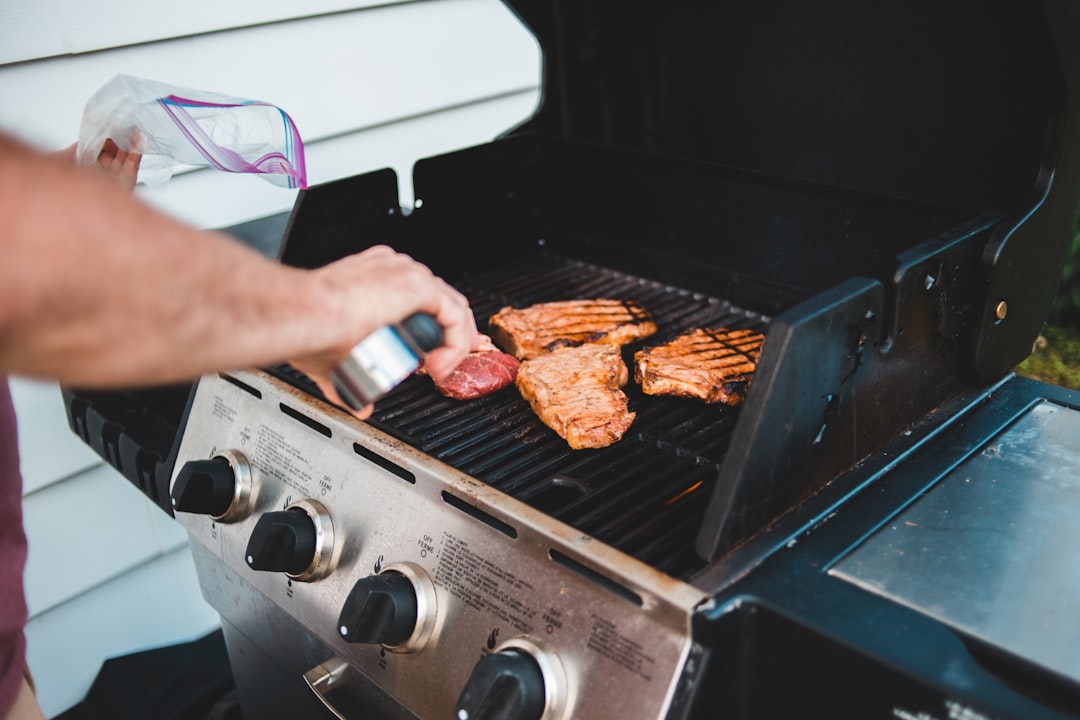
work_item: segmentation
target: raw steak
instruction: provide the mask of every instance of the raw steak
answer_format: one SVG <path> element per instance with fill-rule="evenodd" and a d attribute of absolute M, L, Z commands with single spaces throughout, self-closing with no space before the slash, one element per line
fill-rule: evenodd
<path fill-rule="evenodd" d="M 460 400 L 475 399 L 495 392 L 513 383 L 516 377 L 520 363 L 515 357 L 496 350 L 484 350 L 470 353 L 455 369 L 440 382 L 435 383 L 436 387 L 443 395 Z"/>

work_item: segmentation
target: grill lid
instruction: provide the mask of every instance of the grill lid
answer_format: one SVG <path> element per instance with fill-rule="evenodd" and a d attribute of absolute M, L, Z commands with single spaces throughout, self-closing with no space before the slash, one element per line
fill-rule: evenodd
<path fill-rule="evenodd" d="M 811 2 L 729 3 L 682 0 L 647 3 L 630 9 L 618 0 L 554 1 L 506 0 L 538 38 L 544 54 L 543 102 L 536 116 L 521 129 L 554 138 L 732 166 L 756 172 L 982 212 L 1019 210 L 1030 203 L 1043 161 L 1049 119 L 1061 111 L 1062 86 L 1053 47 L 1036 4 L 1022 1 L 938 0 L 869 5 L 853 0 Z"/>
<path fill-rule="evenodd" d="M 543 103 L 534 118 L 519 129 L 562 141 L 740 169 L 767 176 L 909 200 L 932 207 L 962 208 L 973 215 L 991 213 L 1003 221 L 985 247 L 982 271 L 990 294 L 976 299 L 978 325 L 972 364 L 983 379 L 999 376 L 1025 357 L 1051 306 L 1070 234 L 1080 156 L 1075 104 L 1080 92 L 1080 57 L 1074 40 L 1080 29 L 1080 14 L 1075 3 L 1014 0 L 919 0 L 913 3 L 861 3 L 856 0 L 826 0 L 819 2 L 724 3 L 683 0 L 650 3 L 630 9 L 615 0 L 572 1 L 505 0 L 539 39 L 545 58 Z M 874 243 L 874 239 L 854 233 L 848 243 Z M 998 318 L 1001 300 L 1006 300 L 1009 323 Z M 1070 89 L 1074 107 L 1066 114 Z"/>

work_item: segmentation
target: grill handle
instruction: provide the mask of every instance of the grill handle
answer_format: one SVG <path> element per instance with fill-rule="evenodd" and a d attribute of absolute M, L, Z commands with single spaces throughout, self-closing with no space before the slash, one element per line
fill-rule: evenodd
<path fill-rule="evenodd" d="M 331 703 L 327 697 L 330 692 L 339 687 L 345 682 L 348 663 L 337 657 L 333 657 L 328 660 L 314 667 L 303 675 L 304 681 L 319 700 L 338 720 L 349 720 L 340 713 Z"/>

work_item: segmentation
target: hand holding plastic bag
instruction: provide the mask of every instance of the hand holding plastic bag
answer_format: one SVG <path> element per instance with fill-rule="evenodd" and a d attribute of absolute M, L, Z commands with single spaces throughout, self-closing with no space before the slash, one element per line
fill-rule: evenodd
<path fill-rule="evenodd" d="M 118 75 L 107 83 L 88 100 L 83 116 L 76 159 L 79 164 L 93 164 L 107 139 L 112 139 L 121 150 L 143 154 L 139 178 L 149 184 L 164 182 L 181 166 L 206 166 L 229 172 L 258 174 L 276 185 L 291 188 L 306 188 L 307 182 L 302 139 L 287 112 L 269 103 L 179 87 L 125 75 Z"/>

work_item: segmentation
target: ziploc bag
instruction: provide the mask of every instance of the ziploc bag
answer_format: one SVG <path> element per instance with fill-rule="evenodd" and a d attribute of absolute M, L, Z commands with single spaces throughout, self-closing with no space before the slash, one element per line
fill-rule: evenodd
<path fill-rule="evenodd" d="M 233 173 L 254 173 L 279 186 L 306 189 L 307 182 L 302 139 L 287 112 L 269 103 L 179 87 L 121 74 L 109 81 L 90 98 L 85 106 L 75 159 L 80 164 L 94 164 L 106 139 L 111 138 L 121 150 L 143 154 L 138 179 L 148 184 L 164 183 L 179 167 L 202 166 Z"/>

